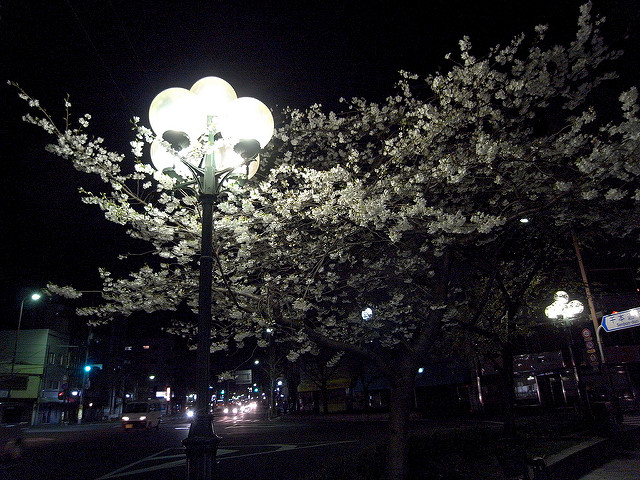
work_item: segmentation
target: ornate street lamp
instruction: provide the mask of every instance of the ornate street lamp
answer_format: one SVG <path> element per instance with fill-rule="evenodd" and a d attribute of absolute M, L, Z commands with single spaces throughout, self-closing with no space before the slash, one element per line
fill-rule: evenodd
<path fill-rule="evenodd" d="M 197 356 L 197 387 L 196 412 L 187 437 L 183 441 L 187 457 L 187 480 L 211 480 L 215 468 L 218 439 L 214 432 L 213 417 L 209 411 L 210 393 L 209 388 L 213 250 L 212 240 L 213 228 L 213 209 L 226 179 L 241 177 L 251 178 L 257 170 L 259 161 L 258 154 L 270 140 L 274 130 L 273 118 L 268 108 L 261 101 L 248 97 L 238 98 L 230 84 L 218 77 L 206 77 L 197 81 L 189 90 L 182 88 L 170 88 L 157 95 L 152 102 L 149 111 L 150 124 L 157 137 L 151 145 L 152 161 L 156 169 L 178 178 L 183 182 L 180 186 L 195 185 L 202 207 L 202 230 L 199 287 Z M 207 142 L 199 141 L 206 136 Z"/>
<path fill-rule="evenodd" d="M 545 315 L 551 319 L 560 321 L 564 327 L 567 339 L 571 362 L 579 400 L 582 402 L 582 393 L 580 389 L 581 385 L 578 369 L 573 351 L 572 340 L 569 327 L 571 320 L 583 312 L 584 308 L 583 304 L 577 300 L 573 300 L 569 301 L 569 297 L 567 293 L 563 291 L 559 291 L 554 294 L 554 302 L 545 308 Z"/>

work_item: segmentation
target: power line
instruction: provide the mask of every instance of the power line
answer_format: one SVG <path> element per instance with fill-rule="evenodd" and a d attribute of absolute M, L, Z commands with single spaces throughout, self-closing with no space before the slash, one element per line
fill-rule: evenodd
<path fill-rule="evenodd" d="M 114 6 L 111 0 L 107 0 L 110 6 L 116 19 L 117 23 L 125 38 L 133 55 L 133 59 L 134 61 L 149 87 L 152 87 L 151 83 L 142 64 L 135 48 L 126 30 L 123 25 L 123 23 Z"/>
<path fill-rule="evenodd" d="M 115 87 L 127 109 L 132 117 L 136 115 L 131 108 L 129 100 L 125 95 L 120 87 L 92 39 L 88 31 L 85 27 L 80 17 L 71 3 L 70 0 L 65 0 L 68 6 L 90 45 L 93 51 L 100 61 L 109 78 Z"/>

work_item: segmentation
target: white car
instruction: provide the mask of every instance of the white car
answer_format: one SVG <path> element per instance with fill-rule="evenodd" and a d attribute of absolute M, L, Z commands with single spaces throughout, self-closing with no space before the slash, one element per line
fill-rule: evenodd
<path fill-rule="evenodd" d="M 238 414 L 240 410 L 237 404 L 231 404 L 229 405 L 224 406 L 223 411 L 224 414 L 227 415 L 231 414 L 232 415 L 236 415 Z"/>
<path fill-rule="evenodd" d="M 147 429 L 153 428 L 158 429 L 162 419 L 163 413 L 167 411 L 166 402 L 158 400 L 151 400 L 147 401 L 132 401 L 124 405 L 121 419 L 124 429 L 142 428 Z"/>

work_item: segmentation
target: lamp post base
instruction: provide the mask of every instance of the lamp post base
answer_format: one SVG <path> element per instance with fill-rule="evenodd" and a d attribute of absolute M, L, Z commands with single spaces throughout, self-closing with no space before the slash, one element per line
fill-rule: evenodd
<path fill-rule="evenodd" d="M 187 480 L 213 480 L 216 464 L 217 445 L 221 439 L 213 432 L 213 416 L 209 414 L 197 415 L 190 427 L 188 436 L 181 442 L 186 449 L 187 471 Z"/>

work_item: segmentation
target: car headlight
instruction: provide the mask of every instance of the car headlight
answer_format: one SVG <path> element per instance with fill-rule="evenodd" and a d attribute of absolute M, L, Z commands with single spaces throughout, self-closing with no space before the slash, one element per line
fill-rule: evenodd
<path fill-rule="evenodd" d="M 140 419 L 141 421 L 146 420 L 147 417 L 145 416 L 141 416 Z"/>
<path fill-rule="evenodd" d="M 186 414 L 188 418 L 189 417 L 190 418 L 194 416 L 194 412 L 192 410 L 188 410 Z"/>
<path fill-rule="evenodd" d="M 234 407 L 232 411 L 233 414 L 237 414 L 238 412 L 238 408 L 236 407 Z"/>
<path fill-rule="evenodd" d="M 129 417 L 127 416 L 123 416 L 122 419 L 124 421 L 129 421 Z"/>
<path fill-rule="evenodd" d="M 229 411 L 228 407 L 226 407 L 223 409 L 223 413 L 229 413 Z"/>

